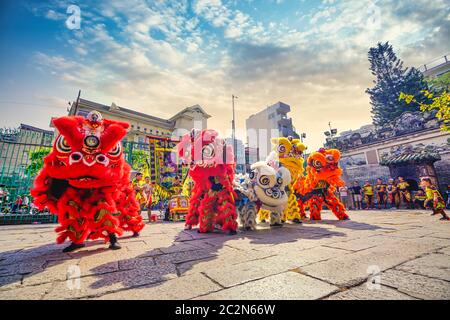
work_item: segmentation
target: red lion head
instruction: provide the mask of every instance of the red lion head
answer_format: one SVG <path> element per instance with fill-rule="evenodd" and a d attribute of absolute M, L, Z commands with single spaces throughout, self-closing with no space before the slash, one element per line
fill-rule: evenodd
<path fill-rule="evenodd" d="M 224 164 L 234 164 L 234 155 L 232 146 L 226 144 L 224 140 L 220 138 L 218 132 L 212 129 L 198 130 L 193 129 L 190 133 L 183 136 L 180 142 L 177 146 L 179 157 L 185 162 L 190 164 L 192 168 L 200 167 L 201 168 L 209 168 Z"/>
<path fill-rule="evenodd" d="M 64 180 L 73 187 L 80 188 L 96 188 L 116 185 L 129 169 L 122 155 L 121 141 L 126 134 L 129 124 L 124 122 L 103 119 L 100 113 L 93 111 L 86 118 L 78 116 L 67 116 L 54 119 L 53 123 L 59 133 L 54 143 L 52 151 L 44 160 L 44 170 L 51 179 Z"/>

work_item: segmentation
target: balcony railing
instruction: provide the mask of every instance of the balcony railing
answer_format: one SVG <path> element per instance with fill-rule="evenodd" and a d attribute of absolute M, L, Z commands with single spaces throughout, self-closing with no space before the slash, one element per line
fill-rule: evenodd
<path fill-rule="evenodd" d="M 432 70 L 440 67 L 445 65 L 450 62 L 449 61 L 450 57 L 449 54 L 448 54 L 436 59 L 435 59 L 428 63 L 420 66 L 418 69 L 422 72 L 428 72 Z"/>

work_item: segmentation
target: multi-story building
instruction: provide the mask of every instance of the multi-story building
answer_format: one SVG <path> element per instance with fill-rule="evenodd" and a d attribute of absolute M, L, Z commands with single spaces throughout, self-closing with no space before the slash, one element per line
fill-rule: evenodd
<path fill-rule="evenodd" d="M 278 102 L 251 116 L 246 120 L 247 138 L 247 142 L 249 149 L 258 150 L 258 159 L 265 159 L 270 152 L 272 147 L 271 144 L 271 138 L 283 136 L 292 136 L 296 138 L 300 138 L 296 132 L 291 118 L 289 118 L 287 114 L 292 110 L 289 105 L 282 102 Z"/>
<path fill-rule="evenodd" d="M 203 109 L 200 105 L 196 105 L 189 107 L 183 109 L 169 119 L 164 119 L 130 109 L 118 106 L 114 102 L 110 106 L 83 99 L 79 99 L 78 103 L 73 102 L 69 111 L 69 115 L 80 115 L 85 116 L 91 111 L 96 110 L 102 113 L 105 118 L 122 121 L 130 123 L 130 129 L 126 137 L 126 141 L 130 141 L 142 143 L 148 142 L 149 138 L 178 138 L 185 133 L 193 128 L 202 129 L 207 128 L 207 120 L 210 116 Z"/>
<path fill-rule="evenodd" d="M 245 148 L 243 143 L 241 139 L 236 139 L 236 149 L 238 150 L 234 150 L 235 154 L 236 162 L 236 172 L 239 173 L 245 173 L 246 169 L 245 168 L 246 161 L 245 163 Z M 232 138 L 226 138 L 225 140 L 228 145 L 234 146 Z"/>

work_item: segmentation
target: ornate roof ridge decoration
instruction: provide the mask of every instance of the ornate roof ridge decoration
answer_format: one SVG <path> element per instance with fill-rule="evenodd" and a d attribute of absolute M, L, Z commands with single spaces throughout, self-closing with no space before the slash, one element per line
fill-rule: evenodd
<path fill-rule="evenodd" d="M 380 165 L 387 166 L 397 164 L 395 165 L 402 164 L 423 163 L 428 162 L 433 163 L 442 159 L 439 153 L 434 152 L 422 151 L 424 152 L 398 155 L 392 155 L 382 159 L 380 162 Z"/>
<path fill-rule="evenodd" d="M 440 128 L 441 123 L 435 116 L 435 112 L 427 112 L 423 113 L 419 111 L 413 112 L 409 111 L 405 111 L 398 117 L 389 123 L 381 127 L 377 127 L 372 125 L 366 125 L 357 130 L 350 130 L 345 132 L 345 134 L 334 139 L 332 147 L 336 147 L 342 151 L 348 150 L 367 145 L 384 141 L 388 141 L 404 135 L 413 134 L 417 132 L 432 130 Z M 331 147 L 331 145 L 326 145 L 327 147 Z"/>

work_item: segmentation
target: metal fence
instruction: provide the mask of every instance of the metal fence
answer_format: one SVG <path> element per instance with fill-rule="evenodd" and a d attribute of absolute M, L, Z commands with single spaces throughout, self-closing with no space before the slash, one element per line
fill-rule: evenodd
<path fill-rule="evenodd" d="M 43 158 L 51 149 L 53 134 L 43 130 L 28 130 L 20 128 L 21 129 L 0 129 L 0 224 L 46 223 L 56 222 L 56 217 L 47 212 L 41 212 L 32 206 L 32 199 L 30 195 L 30 191 L 34 178 L 42 164 Z"/>

